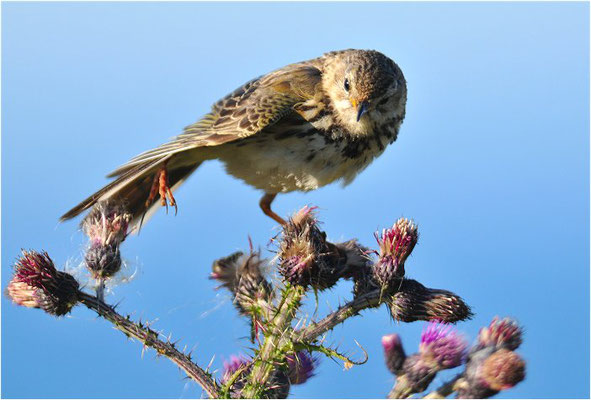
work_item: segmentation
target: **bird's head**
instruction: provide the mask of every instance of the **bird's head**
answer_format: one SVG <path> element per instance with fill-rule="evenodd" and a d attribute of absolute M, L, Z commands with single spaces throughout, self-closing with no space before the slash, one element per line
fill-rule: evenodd
<path fill-rule="evenodd" d="M 346 50 L 341 52 L 328 53 L 325 57 L 325 63 L 323 75 L 323 88 L 330 98 L 332 107 L 341 125 L 350 133 L 361 136 L 372 133 L 375 125 L 399 117 L 403 117 L 406 103 L 406 82 L 401 70 L 392 60 L 377 51 L 367 50 Z"/>

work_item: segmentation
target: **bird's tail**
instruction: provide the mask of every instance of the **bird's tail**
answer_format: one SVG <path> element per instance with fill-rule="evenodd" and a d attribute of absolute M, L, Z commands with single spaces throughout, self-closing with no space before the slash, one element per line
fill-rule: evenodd
<path fill-rule="evenodd" d="M 200 165 L 202 161 L 196 161 L 191 164 L 177 164 L 174 159 L 179 154 L 167 154 L 135 165 L 122 171 L 113 181 L 84 200 L 79 204 L 64 214 L 60 219 L 62 221 L 70 219 L 76 216 L 100 202 L 109 200 L 121 203 L 132 216 L 132 224 L 137 226 L 151 216 L 160 204 L 161 198 L 158 194 L 158 190 L 154 190 L 154 185 L 159 183 L 161 172 L 165 171 L 166 186 L 172 191 L 179 187 Z"/>

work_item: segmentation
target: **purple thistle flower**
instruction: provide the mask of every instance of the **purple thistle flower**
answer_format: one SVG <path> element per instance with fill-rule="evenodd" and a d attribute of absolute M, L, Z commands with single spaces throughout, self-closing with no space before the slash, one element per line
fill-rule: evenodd
<path fill-rule="evenodd" d="M 403 348 L 400 336 L 397 334 L 390 334 L 382 337 L 382 344 L 384 351 L 386 366 L 388 367 L 389 371 L 396 375 L 400 375 L 400 370 L 406 358 L 406 355 Z"/>
<path fill-rule="evenodd" d="M 295 385 L 304 383 L 314 375 L 314 371 L 318 363 L 318 359 L 307 352 L 301 351 L 294 354 L 290 354 L 286 356 L 286 360 L 289 372 L 288 374 L 290 383 Z"/>
<path fill-rule="evenodd" d="M 244 368 L 250 363 L 251 359 L 243 355 L 231 355 L 229 361 L 224 361 L 223 365 L 224 367 L 223 373 L 220 383 L 225 384 L 239 369 Z"/>
<path fill-rule="evenodd" d="M 509 318 L 500 319 L 496 316 L 487 328 L 481 328 L 478 338 L 478 343 L 480 347 L 485 347 L 489 346 L 503 348 L 510 350 L 516 350 L 522 342 L 522 330 L 517 323 L 517 322 Z"/>
<path fill-rule="evenodd" d="M 419 351 L 423 359 L 431 361 L 437 365 L 439 369 L 447 369 L 457 367 L 463 363 L 466 355 L 467 344 L 465 340 L 449 325 L 437 322 L 430 322 L 422 333 Z"/>
<path fill-rule="evenodd" d="M 393 226 L 392 228 L 383 230 L 381 236 L 376 233 L 375 236 L 379 246 L 379 250 L 378 254 L 379 258 L 374 267 L 374 275 L 377 281 L 383 286 L 393 284 L 404 276 L 404 263 L 416 245 L 418 238 L 418 233 L 417 226 L 411 221 L 401 217 Z"/>
<path fill-rule="evenodd" d="M 70 275 L 64 272 L 57 271 L 52 260 L 46 252 L 41 253 L 23 250 L 22 255 L 14 265 L 15 273 L 7 288 L 6 293 L 16 304 L 33 308 L 40 308 L 50 314 L 58 316 L 68 313 L 78 300 L 78 282 Z"/>

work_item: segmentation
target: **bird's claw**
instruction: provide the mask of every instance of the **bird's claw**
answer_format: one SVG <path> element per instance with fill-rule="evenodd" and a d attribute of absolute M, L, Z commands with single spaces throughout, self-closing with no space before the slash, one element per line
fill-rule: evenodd
<path fill-rule="evenodd" d="M 168 176 L 166 166 L 165 164 L 155 175 L 151 190 L 148 198 L 146 201 L 146 208 L 150 208 L 149 207 L 155 199 L 157 194 L 160 196 L 161 201 L 161 205 L 166 207 L 166 211 L 168 212 L 168 205 L 175 207 L 175 217 L 178 211 L 178 207 L 175 199 L 172 193 L 171 189 L 168 185 Z"/>

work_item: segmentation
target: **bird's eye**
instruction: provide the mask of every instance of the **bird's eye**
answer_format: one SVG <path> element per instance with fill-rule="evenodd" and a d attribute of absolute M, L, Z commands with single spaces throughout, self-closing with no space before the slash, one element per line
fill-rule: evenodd
<path fill-rule="evenodd" d="M 350 84 L 348 78 L 345 78 L 344 83 L 344 88 L 346 92 L 349 92 L 350 88 Z"/>

